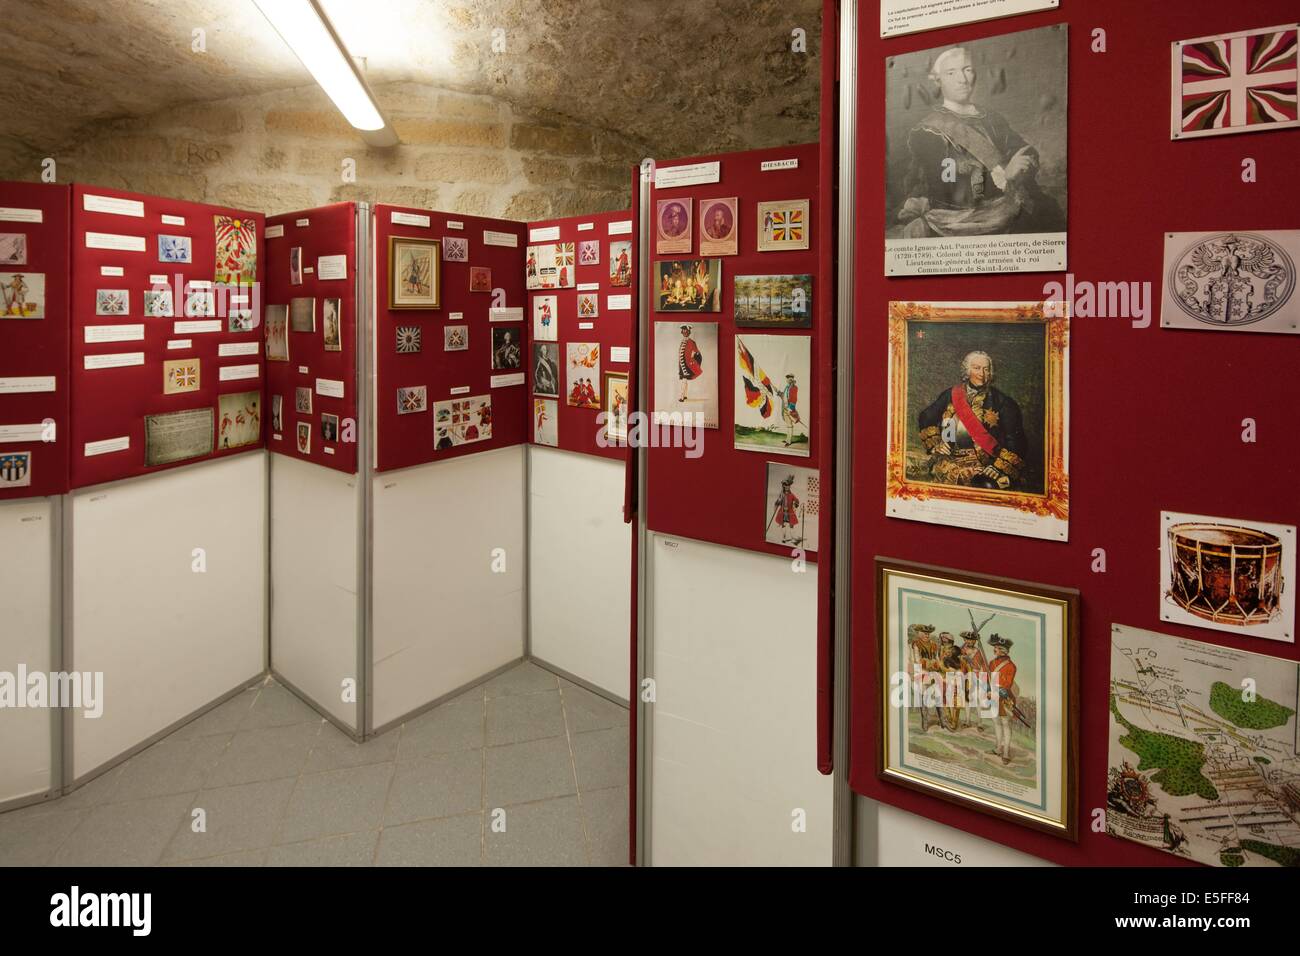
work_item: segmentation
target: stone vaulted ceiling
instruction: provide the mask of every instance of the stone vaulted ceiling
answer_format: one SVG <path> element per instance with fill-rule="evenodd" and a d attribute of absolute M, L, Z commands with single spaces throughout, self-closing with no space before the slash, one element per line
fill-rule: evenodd
<path fill-rule="evenodd" d="M 817 138 L 821 0 L 325 0 L 326 8 L 382 100 L 383 83 L 410 82 L 502 98 L 521 110 L 559 115 L 622 134 L 661 158 L 808 141 Z M 311 85 L 313 81 L 250 0 L 0 0 L 0 75 L 6 94 L 5 123 L 0 128 L 0 167 L 7 156 L 51 152 L 74 143 L 82 126 L 98 121 L 195 108 L 196 104 Z M 792 30 L 806 31 L 808 53 L 791 52 Z M 194 51 L 195 30 L 204 30 L 205 51 Z"/>

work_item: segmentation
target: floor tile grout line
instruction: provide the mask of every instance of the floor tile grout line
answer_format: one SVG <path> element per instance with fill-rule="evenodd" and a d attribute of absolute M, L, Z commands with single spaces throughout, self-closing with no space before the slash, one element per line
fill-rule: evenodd
<path fill-rule="evenodd" d="M 275 837 L 279 835 L 283 827 L 285 818 L 292 803 L 293 797 L 297 791 L 305 774 L 305 769 L 310 760 L 311 754 L 315 751 L 316 743 L 309 745 L 300 765 L 298 774 L 294 778 L 294 783 L 289 792 L 288 797 L 280 814 L 272 838 L 272 843 L 275 844 Z M 324 718 L 320 718 L 314 740 L 318 741 L 320 736 L 322 727 L 326 722 Z"/>
<path fill-rule="evenodd" d="M 571 766 L 573 773 L 579 820 L 583 839 L 583 856 L 584 862 L 589 868 L 592 864 L 591 847 L 581 793 L 581 785 L 578 775 L 576 763 L 576 757 L 570 732 L 568 714 L 562 685 L 560 691 L 560 701 L 566 741 L 569 751 Z"/>
<path fill-rule="evenodd" d="M 380 848 L 383 842 L 383 835 L 388 808 L 396 778 L 398 761 L 397 757 L 400 752 L 401 740 L 406 728 L 406 721 L 398 727 L 397 737 L 393 746 L 393 756 L 388 785 L 385 795 L 384 804 L 381 810 L 377 836 L 371 862 L 372 867 L 378 866 Z M 356 746 L 364 746 L 363 743 Z"/>

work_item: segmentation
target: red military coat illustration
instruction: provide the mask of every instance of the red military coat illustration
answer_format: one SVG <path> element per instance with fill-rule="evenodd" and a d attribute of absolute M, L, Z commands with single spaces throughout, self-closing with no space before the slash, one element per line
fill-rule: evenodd
<path fill-rule="evenodd" d="M 776 500 L 774 517 L 778 525 L 785 527 L 795 527 L 799 522 L 797 511 L 800 503 L 796 495 L 791 491 L 783 490 Z"/>
<path fill-rule="evenodd" d="M 679 379 L 694 379 L 702 375 L 702 356 L 697 345 L 691 337 L 685 337 L 679 347 Z"/>

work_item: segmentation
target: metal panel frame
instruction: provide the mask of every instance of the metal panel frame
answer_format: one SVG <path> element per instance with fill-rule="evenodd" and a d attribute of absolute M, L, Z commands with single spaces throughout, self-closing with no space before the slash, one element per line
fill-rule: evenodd
<path fill-rule="evenodd" d="M 373 526 L 374 500 L 373 496 L 375 428 L 373 391 L 375 386 L 371 345 L 375 315 L 373 293 L 375 251 L 373 239 L 373 209 L 369 203 L 359 202 L 356 207 L 356 383 L 358 424 L 357 431 L 358 532 L 357 651 L 357 733 L 361 740 L 372 734 L 374 716 L 373 695 L 373 563 L 374 559 Z"/>
<path fill-rule="evenodd" d="M 632 703 L 637 713 L 637 761 L 635 786 L 636 866 L 652 866 L 650 857 L 652 814 L 651 793 L 653 730 L 653 704 L 646 702 L 641 689 L 647 679 L 653 680 L 653 625 L 649 596 L 652 588 L 650 534 L 646 519 L 647 472 L 648 458 L 645 449 L 633 449 L 637 462 L 637 567 L 636 614 L 637 652 L 635 699 Z M 654 158 L 646 158 L 641 162 L 638 198 L 639 210 L 639 230 L 637 280 L 643 287 L 650 268 L 650 188 L 655 166 Z M 648 370 L 652 355 L 649 343 L 649 297 L 641 294 L 638 298 L 637 374 L 637 408 L 644 413 L 650 406 Z"/>
<path fill-rule="evenodd" d="M 850 692 L 852 616 L 852 546 L 853 430 L 855 348 L 854 258 L 856 183 L 858 0 L 840 0 L 838 69 L 839 85 L 837 248 L 837 352 L 834 521 L 835 525 L 833 630 L 834 638 L 834 660 L 832 740 L 833 778 L 832 829 L 832 865 L 852 866 L 855 827 L 854 800 L 848 779 L 850 764 Z"/>

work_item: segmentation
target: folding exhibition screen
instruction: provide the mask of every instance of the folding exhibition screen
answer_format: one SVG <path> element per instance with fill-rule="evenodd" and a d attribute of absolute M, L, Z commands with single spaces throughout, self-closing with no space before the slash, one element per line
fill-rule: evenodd
<path fill-rule="evenodd" d="M 639 861 L 658 865 L 718 862 L 824 863 L 830 857 L 831 781 L 819 774 L 817 701 L 827 675 L 819 663 L 819 553 L 829 546 L 833 423 L 831 222 L 818 143 L 657 163 L 641 197 L 648 245 L 643 260 L 638 410 L 659 417 L 652 446 L 642 451 L 639 504 L 642 517 L 637 590 L 639 679 L 654 681 L 654 704 L 637 706 Z M 808 832 L 791 833 L 791 806 L 807 810 Z M 681 413 L 703 416 L 704 428 L 685 426 Z"/>
<path fill-rule="evenodd" d="M 365 204 L 341 203 L 270 217 L 267 222 L 264 295 L 265 349 L 270 460 L 270 668 L 275 676 L 351 734 L 362 734 L 361 704 L 366 695 L 363 634 L 368 597 L 366 582 L 366 513 L 361 474 L 369 440 L 360 356 L 364 356 L 369 267 L 365 254 L 370 217 Z"/>
<path fill-rule="evenodd" d="M 68 278 L 70 187 L 64 186 L 0 182 L 0 424 L 0 534 L 6 557 L 0 577 L 0 603 L 6 619 L 0 634 L 0 670 L 17 675 L 22 668 L 46 673 L 58 669 L 61 656 L 61 536 L 62 496 L 67 492 L 69 291 Z M 6 709 L 0 741 L 0 809 L 38 799 L 60 786 L 58 710 L 33 708 Z"/>
<path fill-rule="evenodd" d="M 1205 0 L 1136 5 L 1118 0 L 1095 0 L 1054 11 L 882 40 L 869 5 L 863 4 L 856 37 L 856 195 L 854 235 L 856 401 L 853 436 L 850 786 L 881 805 L 879 864 L 918 862 L 938 823 L 956 829 L 943 838 L 970 863 L 1051 861 L 1063 865 L 1181 866 L 1188 860 L 1104 833 L 1111 742 L 1120 731 L 1111 726 L 1112 626 L 1122 625 L 1208 644 L 1207 658 L 1226 648 L 1270 656 L 1293 675 L 1300 644 L 1170 622 L 1161 577 L 1162 511 L 1296 526 L 1298 457 L 1289 399 L 1296 352 L 1294 336 L 1163 327 L 1166 234 L 1295 229 L 1300 222 L 1300 200 L 1291 182 L 1298 143 L 1294 129 L 1184 141 L 1170 131 L 1170 51 L 1179 40 L 1295 22 L 1295 3 L 1271 0 L 1236 8 Z M 1079 662 L 1076 840 L 1049 834 L 889 782 L 876 772 L 881 716 L 880 638 L 874 560 L 878 555 L 1004 578 L 1079 589 L 1082 625 L 1075 637 Z M 890 223 L 881 157 L 886 155 L 886 122 L 893 133 L 924 117 L 926 105 L 886 95 L 887 66 L 895 57 L 1068 23 L 1068 247 L 1064 269 L 1044 273 L 886 278 L 882 239 Z M 1037 302 L 1067 291 L 1070 318 L 1068 540 L 1046 540 L 889 517 L 885 500 L 890 302 Z M 1067 117 L 1065 103 L 1048 101 L 1038 70 L 1064 71 L 1063 62 L 1044 63 L 1023 35 L 1001 42 L 997 60 L 978 60 L 980 89 L 1027 139 L 1041 138 Z M 1100 283 L 1120 283 L 1141 295 L 1150 311 L 1098 318 L 1082 297 Z M 1243 180 L 1244 160 L 1253 159 L 1258 181 Z M 1254 442 L 1242 439 L 1252 421 Z M 1096 49 L 1102 29 L 1107 52 Z"/>
<path fill-rule="evenodd" d="M 531 443 L 528 449 L 529 655 L 580 683 L 627 702 L 631 651 L 626 626 L 631 614 L 631 526 L 626 519 L 628 450 L 616 424 L 610 432 L 598 417 L 620 405 L 625 418 L 630 405 L 636 318 L 634 278 L 638 241 L 629 211 L 538 221 L 529 228 L 530 247 L 538 250 L 556 242 L 571 247 L 574 265 L 562 284 L 529 290 L 526 317 L 529 331 L 528 380 Z"/>
<path fill-rule="evenodd" d="M 258 292 L 260 281 L 262 214 L 76 184 L 72 190 L 69 486 L 64 522 L 65 601 L 62 669 L 103 675 L 103 714 L 91 717 L 83 708 L 64 711 L 64 785 L 73 786 L 130 754 L 260 676 L 266 667 L 266 484 Z"/>

